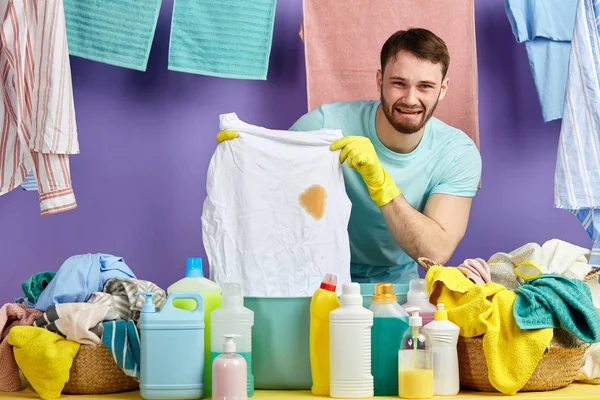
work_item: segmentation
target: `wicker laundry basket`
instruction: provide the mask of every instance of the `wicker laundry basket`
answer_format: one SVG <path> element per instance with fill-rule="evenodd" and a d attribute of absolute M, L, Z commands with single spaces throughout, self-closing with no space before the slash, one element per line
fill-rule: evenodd
<path fill-rule="evenodd" d="M 590 345 L 581 341 L 568 332 L 561 329 L 554 329 L 554 335 L 548 349 L 529 380 L 520 391 L 524 392 L 531 391 L 549 391 L 565 387 L 572 383 L 584 362 L 585 352 Z M 489 383 L 487 363 L 483 350 L 483 335 L 471 338 L 459 337 L 457 348 L 458 352 L 460 383 L 461 387 L 486 392 L 494 392 L 498 391 Z M 441 265 L 434 261 L 426 258 L 419 258 L 418 262 L 425 270 L 434 265 Z M 584 281 L 596 278 L 600 275 L 600 270 L 590 272 L 585 278 Z"/>
<path fill-rule="evenodd" d="M 108 349 L 103 345 L 81 345 L 79 350 L 73 361 L 69 376 L 69 380 L 63 389 L 62 393 L 67 394 L 105 394 L 129 391 L 138 389 L 139 385 L 137 381 L 125 374 L 117 365 Z"/>

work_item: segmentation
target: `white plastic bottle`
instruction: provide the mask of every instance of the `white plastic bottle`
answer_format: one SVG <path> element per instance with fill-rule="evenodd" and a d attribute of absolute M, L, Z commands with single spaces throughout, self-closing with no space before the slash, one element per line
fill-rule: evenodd
<path fill-rule="evenodd" d="M 212 368 L 212 400 L 247 400 L 247 367 L 245 359 L 236 352 L 236 344 L 233 338 L 238 335 L 230 334 L 226 334 L 222 350 L 224 351 L 213 361 Z"/>
<path fill-rule="evenodd" d="M 460 327 L 448 320 L 448 313 L 444 308 L 444 304 L 438 303 L 437 309 L 434 313 L 434 320 L 426 325 L 423 329 L 429 333 L 433 355 L 433 363 L 434 395 L 449 396 L 453 396 L 457 394 L 460 388 L 458 355 L 457 352 L 457 343 L 460 330 Z"/>
<path fill-rule="evenodd" d="M 362 306 L 363 301 L 358 283 L 345 283 L 342 287 L 342 293 L 340 299 L 340 308 L 333 310 L 330 314 L 330 398 L 369 398 L 374 396 L 374 384 L 371 372 L 371 328 L 373 324 L 373 312 Z"/>
<path fill-rule="evenodd" d="M 237 283 L 225 283 L 222 287 L 221 307 L 215 310 L 211 314 L 211 366 L 216 357 L 220 355 L 223 349 L 225 334 L 232 334 L 238 335 L 236 342 L 237 354 L 243 357 L 246 361 L 247 367 L 248 389 L 248 397 L 252 397 L 254 393 L 254 379 L 252 373 L 252 350 L 251 346 L 252 340 L 252 327 L 254 323 L 254 311 L 244 307 L 241 285 Z"/>
<path fill-rule="evenodd" d="M 424 326 L 433 320 L 433 314 L 436 309 L 435 305 L 431 304 L 429 300 L 430 295 L 427 288 L 427 283 L 425 279 L 419 278 L 415 278 L 410 281 L 409 286 L 409 290 L 407 294 L 407 302 L 401 305 L 404 310 L 408 308 L 419 308 L 419 313 Z"/>

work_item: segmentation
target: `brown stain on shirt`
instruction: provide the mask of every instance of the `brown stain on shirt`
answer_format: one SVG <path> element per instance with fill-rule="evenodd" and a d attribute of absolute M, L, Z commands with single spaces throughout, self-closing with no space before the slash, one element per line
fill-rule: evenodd
<path fill-rule="evenodd" d="M 302 207 L 316 220 L 320 220 L 324 214 L 325 206 L 325 202 L 327 195 L 324 187 L 320 185 L 316 184 L 307 188 L 304 192 L 299 195 L 299 202 Z"/>

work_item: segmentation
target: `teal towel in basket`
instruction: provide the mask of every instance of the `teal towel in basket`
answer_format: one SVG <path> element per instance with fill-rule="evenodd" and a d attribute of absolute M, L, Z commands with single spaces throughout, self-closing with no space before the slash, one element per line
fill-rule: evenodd
<path fill-rule="evenodd" d="M 145 71 L 161 5 L 161 0 L 64 0 L 64 4 L 69 52 L 72 55 L 117 66 Z"/>
<path fill-rule="evenodd" d="M 168 66 L 170 70 L 229 78 L 266 80 L 272 39 L 276 0 L 175 0 L 173 13 Z"/>

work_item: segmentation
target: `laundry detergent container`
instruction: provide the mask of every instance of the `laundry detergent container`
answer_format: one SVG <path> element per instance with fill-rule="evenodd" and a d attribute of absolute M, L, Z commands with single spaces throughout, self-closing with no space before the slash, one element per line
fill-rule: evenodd
<path fill-rule="evenodd" d="M 310 364 L 309 334 L 310 330 L 310 309 L 311 297 L 245 297 L 243 305 L 254 312 L 255 323 L 252 329 L 252 368 L 255 380 L 255 390 L 310 390 L 312 383 Z M 371 303 L 371 297 L 374 293 L 375 284 L 360 284 L 364 307 L 368 308 Z M 395 284 L 394 289 L 398 303 L 403 305 L 407 300 L 408 284 Z"/>

